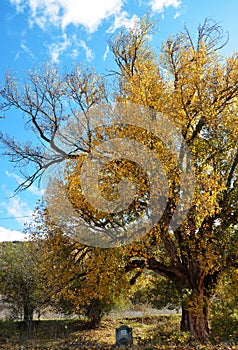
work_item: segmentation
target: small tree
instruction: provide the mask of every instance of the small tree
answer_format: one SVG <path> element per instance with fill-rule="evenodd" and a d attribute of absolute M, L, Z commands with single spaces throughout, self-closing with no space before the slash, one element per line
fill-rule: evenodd
<path fill-rule="evenodd" d="M 115 303 L 116 298 L 129 286 L 127 277 L 124 272 L 124 268 L 121 257 L 120 252 L 108 249 L 103 249 L 85 246 L 65 235 L 59 227 L 53 223 L 44 206 L 39 206 L 36 217 L 36 223 L 37 229 L 33 228 L 33 237 L 39 246 L 42 254 L 42 262 L 41 266 L 47 287 L 50 292 L 51 304 L 56 310 L 68 314 L 76 314 L 80 315 L 84 314 L 88 319 L 89 328 L 97 327 L 103 316 L 111 310 Z M 71 219 L 69 216 L 69 223 Z"/>
<path fill-rule="evenodd" d="M 34 311 L 38 311 L 45 306 L 48 301 L 48 296 L 46 292 L 44 284 L 42 281 L 40 258 L 36 247 L 30 242 L 18 242 L 14 243 L 4 243 L 2 247 L 2 252 L 0 256 L 0 291 L 4 302 L 8 303 L 11 307 L 15 314 L 20 315 L 26 327 L 30 327 L 32 323 Z"/>

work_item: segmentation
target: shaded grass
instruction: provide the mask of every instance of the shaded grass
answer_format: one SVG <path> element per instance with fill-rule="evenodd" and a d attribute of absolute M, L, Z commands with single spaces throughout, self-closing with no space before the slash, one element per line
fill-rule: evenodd
<path fill-rule="evenodd" d="M 0 321 L 0 349 L 37 349 L 41 350 L 78 349 L 111 349 L 115 348 L 115 329 L 123 324 L 133 328 L 133 332 L 134 344 L 133 349 L 194 349 L 238 349 L 237 345 L 233 343 L 216 345 L 209 344 L 201 345 L 197 343 L 186 333 L 179 332 L 180 315 L 161 315 L 157 316 L 144 316 L 140 317 L 112 318 L 104 319 L 101 324 L 97 329 L 88 329 L 87 324 L 84 320 L 76 319 L 50 320 L 34 321 L 33 326 L 31 330 L 22 328 L 21 322 L 5 321 Z"/>
<path fill-rule="evenodd" d="M 48 320 L 34 321 L 31 329 L 27 329 L 23 326 L 22 322 L 5 320 L 0 322 L 0 344 L 7 344 L 12 345 L 17 344 L 21 345 L 34 344 L 47 345 L 66 339 L 72 335 L 79 330 L 83 330 L 87 328 L 86 322 L 82 320 Z"/>

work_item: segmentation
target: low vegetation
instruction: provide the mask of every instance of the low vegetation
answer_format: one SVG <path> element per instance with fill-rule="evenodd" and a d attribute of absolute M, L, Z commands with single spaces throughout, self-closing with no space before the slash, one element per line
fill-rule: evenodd
<path fill-rule="evenodd" d="M 78 349 L 111 349 L 115 348 L 115 329 L 123 324 L 125 324 L 133 328 L 133 335 L 134 345 L 130 348 L 137 349 L 176 349 L 180 350 L 185 349 L 204 349 L 208 350 L 229 349 L 238 349 L 238 331 L 236 334 L 236 339 L 224 341 L 218 344 L 216 339 L 206 344 L 200 344 L 192 338 L 188 333 L 179 331 L 180 315 L 175 314 L 173 315 L 161 315 L 151 316 L 145 315 L 140 317 L 122 318 L 112 317 L 103 319 L 101 325 L 95 329 L 87 329 L 87 323 L 83 320 L 76 319 L 50 320 L 35 321 L 31 332 L 21 328 L 21 322 L 1 321 L 0 328 L 1 349 L 37 349 L 41 350 Z"/>

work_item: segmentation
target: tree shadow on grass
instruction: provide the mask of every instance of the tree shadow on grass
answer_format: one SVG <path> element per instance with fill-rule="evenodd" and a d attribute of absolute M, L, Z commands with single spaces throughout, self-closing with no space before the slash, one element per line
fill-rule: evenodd
<path fill-rule="evenodd" d="M 7 320 L 0 320 L 0 345 L 4 344 L 13 345 L 18 343 L 20 345 L 27 345 L 27 343 L 41 344 L 41 345 L 59 341 L 63 339 L 67 339 L 76 332 L 81 331 L 88 329 L 88 325 L 86 321 L 82 320 L 67 320 L 46 320 L 34 321 L 30 326 L 26 326 L 23 322 L 19 321 Z"/>

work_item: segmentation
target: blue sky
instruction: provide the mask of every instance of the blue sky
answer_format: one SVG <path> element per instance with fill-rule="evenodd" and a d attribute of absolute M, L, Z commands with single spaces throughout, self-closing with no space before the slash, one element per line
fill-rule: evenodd
<path fill-rule="evenodd" d="M 63 67 L 69 66 L 74 62 L 82 62 L 95 67 L 98 72 L 104 73 L 113 66 L 112 56 L 108 51 L 107 42 L 111 35 L 123 26 L 130 27 L 135 19 L 149 12 L 156 21 L 158 29 L 153 41 L 154 45 L 159 48 L 163 40 L 182 29 L 185 23 L 194 32 L 199 24 L 207 17 L 212 17 L 221 24 L 225 31 L 229 32 L 229 42 L 223 50 L 223 54 L 227 56 L 238 50 L 238 26 L 237 22 L 238 4 L 237 0 L 132 0 L 0 0 L 0 40 L 1 44 L 0 67 L 0 79 L 1 83 L 7 70 L 11 69 L 21 77 L 29 69 L 40 63 L 51 61 Z M 40 190 L 35 186 L 13 197 L 14 190 L 21 180 L 19 173 L 6 158 L 0 157 L 0 241 L 7 240 L 22 239 L 24 223 L 30 220 L 36 202 L 41 196 Z M 5 119 L 0 119 L 0 130 L 21 138 L 25 137 L 24 124 L 20 114 L 16 111 L 7 114 Z"/>

